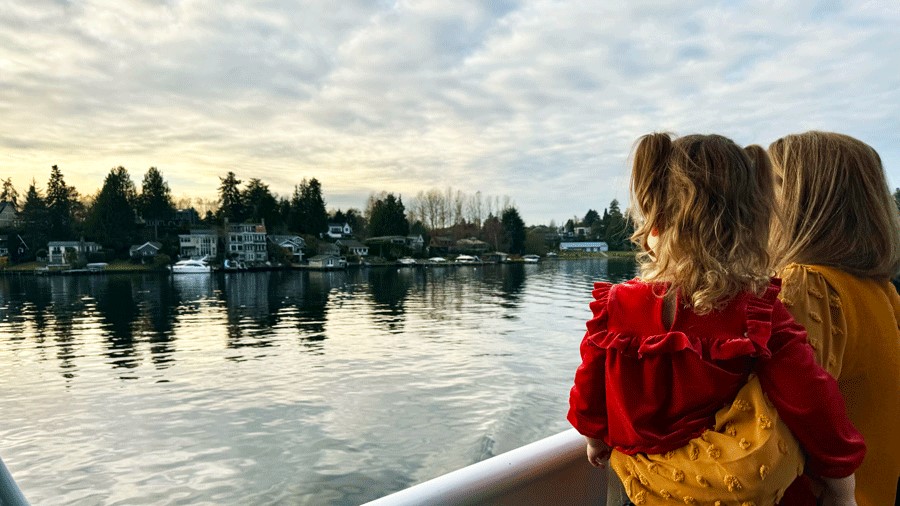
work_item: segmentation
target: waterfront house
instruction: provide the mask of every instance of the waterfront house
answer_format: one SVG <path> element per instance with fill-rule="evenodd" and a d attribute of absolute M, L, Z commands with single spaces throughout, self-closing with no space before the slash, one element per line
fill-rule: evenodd
<path fill-rule="evenodd" d="M 455 251 L 461 252 L 472 253 L 476 254 L 486 252 L 490 248 L 489 244 L 474 237 L 469 237 L 471 238 L 462 239 L 456 242 Z"/>
<path fill-rule="evenodd" d="M 560 251 L 587 252 L 604 252 L 608 251 L 608 244 L 602 241 L 596 242 L 564 242 L 566 241 L 560 243 Z"/>
<path fill-rule="evenodd" d="M 369 248 L 363 244 L 356 240 L 350 239 L 339 239 L 334 243 L 339 247 L 341 251 L 346 251 L 350 255 L 355 255 L 361 257 L 369 255 Z"/>
<path fill-rule="evenodd" d="M 189 234 L 179 234 L 180 250 L 180 256 L 183 258 L 203 258 L 201 257 L 216 258 L 218 251 L 218 237 L 216 232 L 211 229 L 201 229 L 197 230 L 191 230 Z"/>
<path fill-rule="evenodd" d="M 274 245 L 288 251 L 291 258 L 291 262 L 296 263 L 301 263 L 303 258 L 303 250 L 306 245 L 305 241 L 302 237 L 295 235 L 269 235 L 268 240 Z"/>
<path fill-rule="evenodd" d="M 151 259 L 159 253 L 162 247 L 161 243 L 154 241 L 149 241 L 139 245 L 132 245 L 129 250 L 129 254 L 132 259 L 141 259 L 139 260 Z"/>
<path fill-rule="evenodd" d="M 443 254 L 449 254 L 455 245 L 453 238 L 448 236 L 436 236 L 431 238 L 429 246 L 429 250 L 432 255 Z"/>
<path fill-rule="evenodd" d="M 48 242 L 48 263 L 57 265 L 68 264 L 70 259 L 84 260 L 88 254 L 101 251 L 101 247 L 98 243 L 82 241 L 52 241 Z"/>
<path fill-rule="evenodd" d="M 18 213 L 16 207 L 12 202 L 6 201 L 2 201 L 0 204 L 0 229 L 14 228 L 14 227 L 18 226 Z"/>
<path fill-rule="evenodd" d="M 346 261 L 335 255 L 317 255 L 309 258 L 309 267 L 316 269 L 338 269 L 346 267 Z"/>
<path fill-rule="evenodd" d="M 323 255 L 340 256 L 340 248 L 337 244 L 333 243 L 319 243 L 318 248 L 318 254 Z"/>
<path fill-rule="evenodd" d="M 241 223 L 239 224 L 229 224 L 226 241 L 226 248 L 227 256 L 250 265 L 264 263 L 267 261 L 266 232 L 266 226 L 262 223 Z"/>
<path fill-rule="evenodd" d="M 328 223 L 328 227 L 327 236 L 333 239 L 337 239 L 349 237 L 352 235 L 352 229 L 349 224 L 350 223 Z"/>
<path fill-rule="evenodd" d="M 416 252 L 420 252 L 424 250 L 424 240 L 421 234 L 416 235 L 410 235 L 406 237 L 406 244 L 412 251 Z"/>

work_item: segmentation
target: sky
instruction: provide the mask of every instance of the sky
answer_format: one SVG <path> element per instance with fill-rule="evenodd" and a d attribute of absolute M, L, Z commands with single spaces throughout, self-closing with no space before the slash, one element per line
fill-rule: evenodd
<path fill-rule="evenodd" d="M 510 197 L 527 224 L 563 223 L 569 218 L 607 207 L 612 199 L 628 204 L 628 159 L 636 138 L 648 132 L 719 133 L 741 144 L 768 144 L 781 136 L 813 129 L 843 132 L 871 144 L 882 156 L 892 189 L 900 185 L 900 3 L 894 1 L 565 1 L 191 0 L 0 0 L 0 179 L 11 178 L 22 195 L 33 179 L 42 190 L 54 163 L 82 195 L 95 193 L 112 167 L 125 166 L 138 186 L 149 166 L 158 167 L 176 196 L 215 198 L 220 178 L 232 170 L 242 181 L 258 177 L 278 195 L 287 196 L 302 179 L 318 178 L 329 209 L 364 208 L 369 194 L 388 191 L 409 202 L 419 192 L 450 187 L 468 193 Z"/>

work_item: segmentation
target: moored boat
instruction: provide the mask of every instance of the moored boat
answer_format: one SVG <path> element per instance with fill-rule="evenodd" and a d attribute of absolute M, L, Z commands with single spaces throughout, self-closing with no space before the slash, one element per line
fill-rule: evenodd
<path fill-rule="evenodd" d="M 401 266 L 417 266 L 417 260 L 411 257 L 404 257 L 397 260 L 397 264 Z"/>
<path fill-rule="evenodd" d="M 477 257 L 469 255 L 461 254 L 456 257 L 455 262 L 457 264 L 479 264 L 483 262 Z"/>
<path fill-rule="evenodd" d="M 525 263 L 538 263 L 540 259 L 539 255 L 529 254 L 528 255 L 524 255 L 522 258 Z"/>
<path fill-rule="evenodd" d="M 187 259 L 181 260 L 172 265 L 171 270 L 173 274 L 200 274 L 212 272 L 212 268 L 206 261 L 206 256 L 201 259 Z"/>

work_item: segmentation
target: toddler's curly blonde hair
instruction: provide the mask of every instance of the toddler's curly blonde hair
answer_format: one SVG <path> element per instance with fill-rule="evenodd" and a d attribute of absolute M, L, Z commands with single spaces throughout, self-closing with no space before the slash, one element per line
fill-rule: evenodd
<path fill-rule="evenodd" d="M 765 150 L 756 145 L 743 149 L 727 138 L 719 135 L 692 135 L 676 138 L 667 133 L 652 133 L 639 138 L 634 151 L 631 185 L 632 203 L 629 211 L 637 226 L 631 240 L 643 250 L 638 256 L 641 278 L 646 280 L 672 283 L 668 293 L 680 292 L 682 301 L 700 315 L 722 307 L 739 292 L 748 291 L 759 294 L 769 285 L 771 275 L 767 246 L 773 206 L 773 189 L 771 167 Z M 651 253 L 647 244 L 648 236 L 657 231 L 659 240 Z"/>

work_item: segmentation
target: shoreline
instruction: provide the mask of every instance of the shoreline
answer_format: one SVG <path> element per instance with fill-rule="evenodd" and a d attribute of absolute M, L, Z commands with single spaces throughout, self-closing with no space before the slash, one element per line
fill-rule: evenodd
<path fill-rule="evenodd" d="M 31 262 L 24 264 L 0 269 L 0 276 L 24 275 L 29 276 L 74 276 L 120 274 L 173 274 L 167 269 L 123 262 L 111 264 L 103 269 L 50 269 L 46 263 Z M 501 262 L 460 263 L 450 262 L 435 264 L 424 261 L 411 265 L 403 265 L 396 262 L 387 262 L 356 264 L 333 268 L 311 267 L 305 264 L 297 264 L 278 266 L 261 266 L 242 269 L 214 269 L 209 274 L 238 274 L 247 272 L 294 271 L 339 271 L 362 268 L 388 268 L 393 267 L 401 269 L 410 268 L 444 268 L 473 267 L 489 265 L 528 264 L 520 259 Z M 594 258 L 634 258 L 635 251 L 613 251 L 602 253 L 563 252 L 554 257 L 541 259 L 539 263 Z"/>

